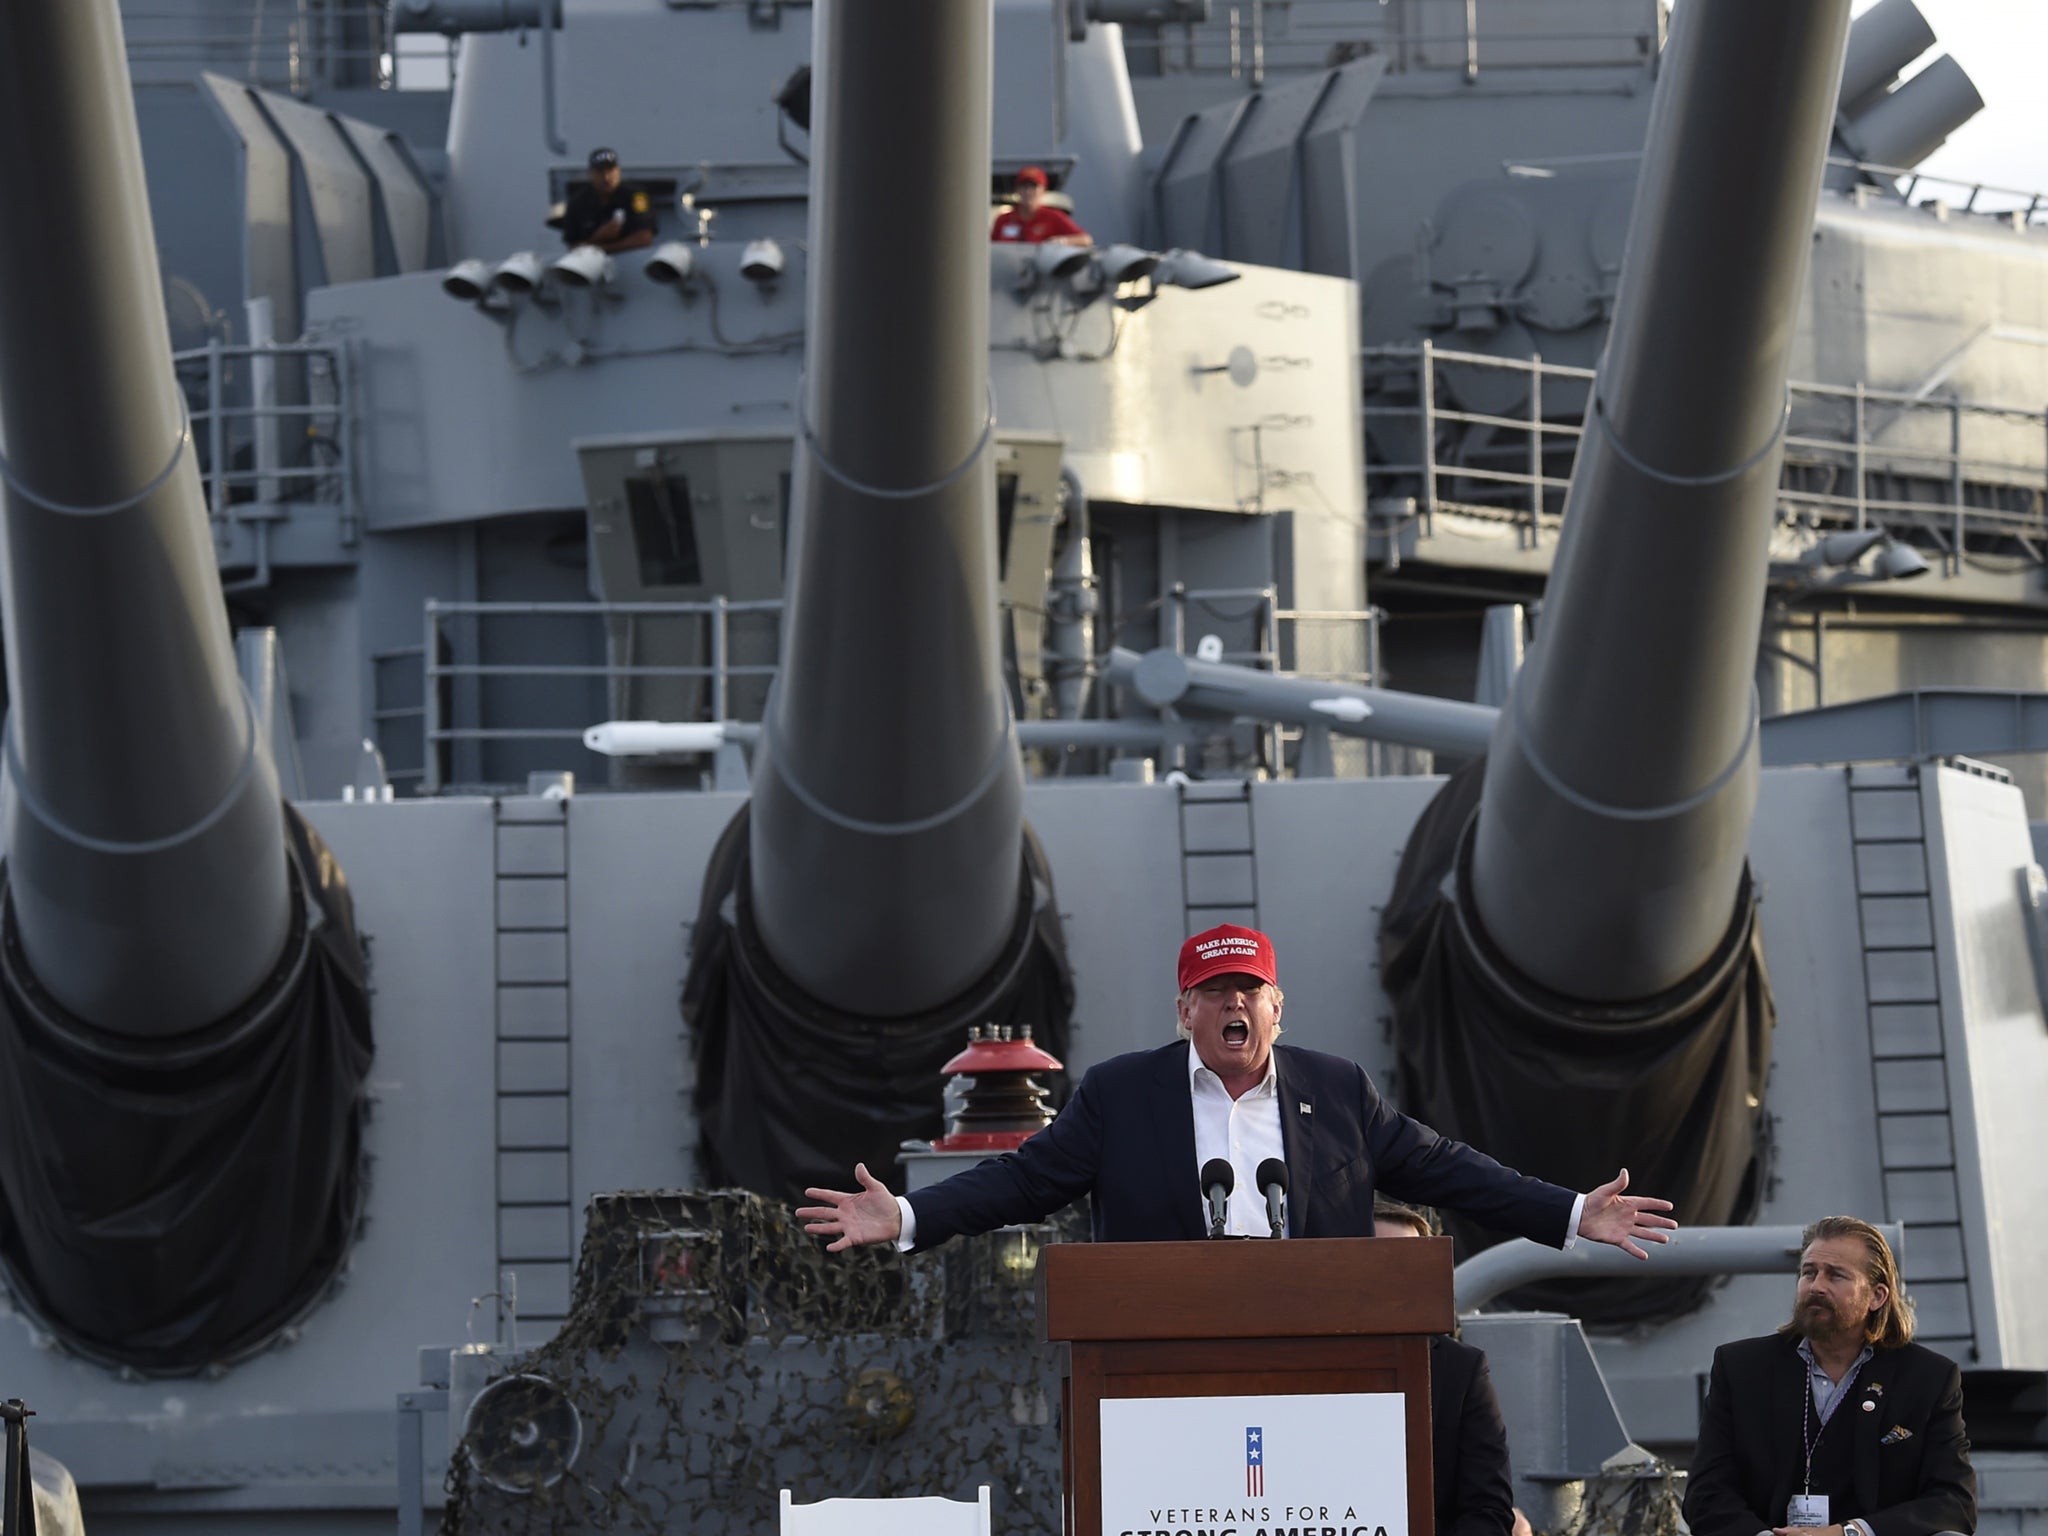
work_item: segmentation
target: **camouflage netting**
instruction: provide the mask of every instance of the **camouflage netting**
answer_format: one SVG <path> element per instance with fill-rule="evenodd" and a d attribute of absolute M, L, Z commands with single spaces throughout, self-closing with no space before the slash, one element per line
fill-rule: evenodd
<path fill-rule="evenodd" d="M 1086 1222 L 1077 1208 L 1032 1233 L 995 1233 L 911 1258 L 872 1249 L 830 1255 L 779 1205 L 742 1191 L 632 1193 L 599 1197 L 592 1205 L 570 1316 L 553 1340 L 519 1359 L 497 1362 L 450 1470 L 445 1533 L 635 1532 L 764 1533 L 777 1529 L 780 1488 L 802 1503 L 829 1497 L 973 1496 L 988 1482 L 998 1531 L 1055 1535 L 1062 1528 L 1057 1374 L 1051 1352 L 1038 1342 L 1031 1273 L 1040 1241 L 1086 1239 Z"/>

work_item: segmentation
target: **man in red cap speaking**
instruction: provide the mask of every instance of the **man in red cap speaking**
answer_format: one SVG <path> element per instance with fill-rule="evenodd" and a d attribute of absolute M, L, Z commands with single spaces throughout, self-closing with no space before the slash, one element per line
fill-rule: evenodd
<path fill-rule="evenodd" d="M 1269 1235 L 1256 1172 L 1266 1159 L 1280 1158 L 1288 1168 L 1286 1237 L 1371 1237 L 1375 1192 L 1408 1202 L 1452 1207 L 1497 1230 L 1564 1248 L 1581 1239 L 1609 1243 L 1642 1258 L 1641 1243 L 1667 1241 L 1669 1201 L 1627 1195 L 1627 1171 L 1586 1195 L 1518 1174 L 1470 1147 L 1439 1135 L 1386 1103 L 1362 1067 L 1343 1058 L 1276 1043 L 1284 1003 L 1271 939 L 1254 929 L 1224 924 L 1189 938 L 1179 952 L 1178 1040 L 1162 1048 L 1118 1056 L 1088 1071 L 1063 1113 L 1018 1148 L 905 1198 L 894 1196 L 860 1165 L 857 1191 L 807 1190 L 815 1204 L 796 1211 L 810 1233 L 831 1238 L 830 1251 L 883 1242 L 921 1251 L 954 1237 L 1040 1221 L 1084 1195 L 1092 1195 L 1093 1236 L 1099 1241 L 1194 1240 L 1205 1234 L 1203 1170 L 1217 1158 L 1230 1164 L 1234 1177 L 1225 1232 L 1237 1236 Z"/>

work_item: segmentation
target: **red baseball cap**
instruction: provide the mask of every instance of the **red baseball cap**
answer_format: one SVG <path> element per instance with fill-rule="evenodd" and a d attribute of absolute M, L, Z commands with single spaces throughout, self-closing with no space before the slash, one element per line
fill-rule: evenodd
<path fill-rule="evenodd" d="M 1043 189 L 1049 186 L 1047 174 L 1042 168 L 1035 165 L 1028 165 L 1016 173 L 1014 180 L 1015 184 L 1033 183 Z"/>
<path fill-rule="evenodd" d="M 1185 942 L 1179 954 L 1179 990 L 1183 992 L 1209 978 L 1223 974 L 1249 974 L 1277 986 L 1277 969 L 1273 944 L 1266 934 L 1246 927 L 1224 924 L 1195 935 Z"/>

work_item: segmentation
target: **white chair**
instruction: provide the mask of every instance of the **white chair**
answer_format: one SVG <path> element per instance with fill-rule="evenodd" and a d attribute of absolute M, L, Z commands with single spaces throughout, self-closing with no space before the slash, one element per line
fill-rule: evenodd
<path fill-rule="evenodd" d="M 990 1487 L 981 1485 L 977 1504 L 931 1496 L 889 1499 L 835 1498 L 808 1504 L 794 1504 L 789 1489 L 780 1490 L 780 1536 L 990 1536 Z"/>

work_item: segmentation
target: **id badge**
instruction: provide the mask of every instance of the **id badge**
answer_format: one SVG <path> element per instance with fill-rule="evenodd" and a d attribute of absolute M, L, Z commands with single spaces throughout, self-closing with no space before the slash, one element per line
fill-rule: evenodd
<path fill-rule="evenodd" d="M 1790 1497 L 1787 1515 L 1787 1525 L 1794 1527 L 1824 1527 L 1830 1524 L 1829 1515 L 1829 1499 L 1827 1495 L 1795 1494 Z"/>

